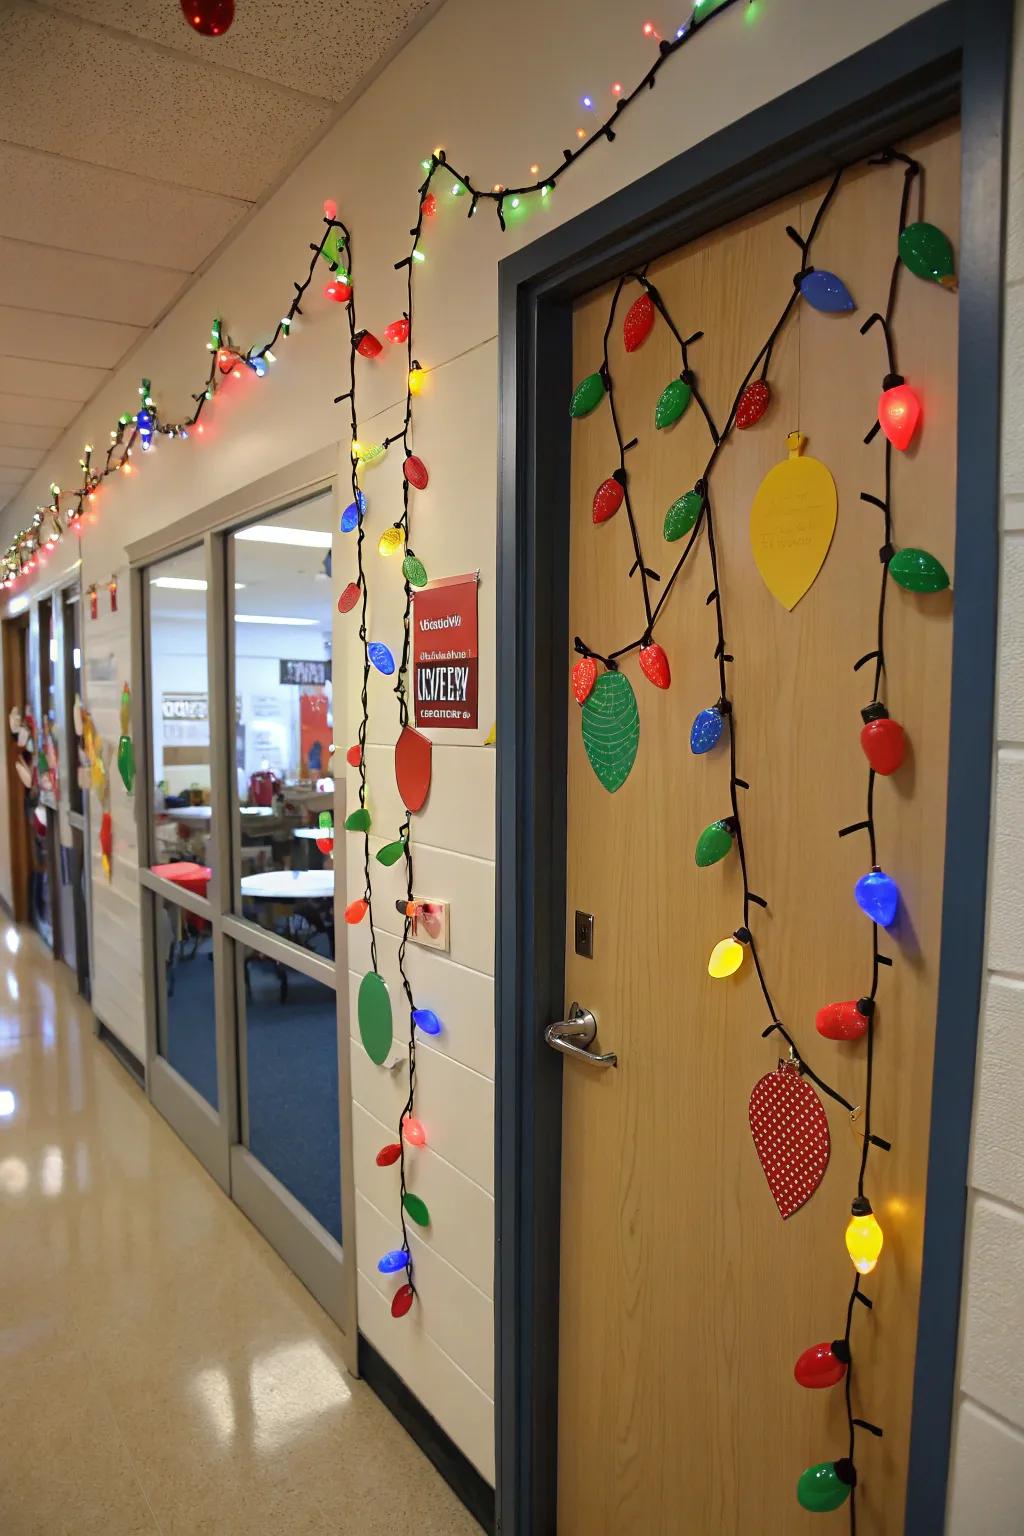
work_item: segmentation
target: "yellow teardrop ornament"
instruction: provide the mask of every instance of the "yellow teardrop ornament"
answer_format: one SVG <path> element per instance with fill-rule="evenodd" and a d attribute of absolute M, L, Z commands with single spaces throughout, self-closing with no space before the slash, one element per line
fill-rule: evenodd
<path fill-rule="evenodd" d="M 824 562 L 833 537 L 837 516 L 837 490 L 831 473 L 821 461 L 801 454 L 807 439 L 795 431 L 787 436 L 789 457 L 773 467 L 760 484 L 752 506 L 750 528 L 755 563 L 767 587 L 786 609 L 791 611 L 813 584 Z"/>

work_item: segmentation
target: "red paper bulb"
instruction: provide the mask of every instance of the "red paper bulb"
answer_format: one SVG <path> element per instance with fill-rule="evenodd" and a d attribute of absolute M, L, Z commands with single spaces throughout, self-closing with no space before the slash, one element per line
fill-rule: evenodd
<path fill-rule="evenodd" d="M 817 1389 L 830 1387 L 839 1383 L 846 1374 L 849 1349 L 844 1341 L 838 1340 L 831 1343 L 823 1342 L 805 1349 L 797 1360 L 794 1369 L 794 1375 L 797 1382 L 804 1387 Z"/>
<path fill-rule="evenodd" d="M 771 398 L 769 386 L 765 380 L 759 379 L 749 383 L 742 393 L 736 408 L 735 423 L 738 430 L 745 430 L 761 419 L 767 410 Z"/>
<path fill-rule="evenodd" d="M 654 641 L 640 647 L 639 658 L 641 668 L 648 680 L 658 688 L 666 689 L 670 686 L 671 678 L 669 663 L 664 649 Z"/>
<path fill-rule="evenodd" d="M 351 285 L 338 279 L 334 279 L 325 286 L 324 293 L 327 298 L 339 303 L 347 303 L 351 297 L 352 291 Z"/>
<path fill-rule="evenodd" d="M 403 463 L 403 473 L 408 483 L 415 488 L 421 490 L 427 487 L 429 480 L 427 468 L 421 459 L 415 455 L 409 455 Z"/>
<path fill-rule="evenodd" d="M 391 1303 L 391 1313 L 394 1318 L 399 1318 L 407 1314 L 411 1308 L 416 1294 L 410 1284 L 404 1284 L 396 1291 Z"/>
<path fill-rule="evenodd" d="M 355 768 L 360 766 L 362 759 L 362 751 L 360 745 L 356 744 L 351 746 L 346 753 L 346 759 L 349 765 Z"/>
<path fill-rule="evenodd" d="M 920 401 L 913 390 L 901 381 L 883 390 L 878 402 L 878 419 L 885 436 L 900 451 L 907 449 L 916 431 L 921 415 Z"/>
<path fill-rule="evenodd" d="M 597 665 L 592 657 L 583 657 L 573 665 L 571 676 L 573 692 L 578 703 L 582 705 L 590 695 L 596 681 L 598 673 Z"/>
<path fill-rule="evenodd" d="M 332 853 L 334 848 L 334 842 L 333 837 L 320 837 L 315 840 L 315 844 L 318 851 L 325 855 Z"/>
<path fill-rule="evenodd" d="M 350 925 L 357 925 L 366 914 L 369 908 L 369 903 L 365 899 L 361 898 L 350 903 L 345 910 L 345 921 Z"/>
<path fill-rule="evenodd" d="M 904 729 L 898 722 L 891 719 L 883 704 L 874 704 L 866 707 L 861 713 L 865 723 L 861 730 L 860 739 L 863 750 L 872 768 L 881 775 L 889 775 L 896 771 L 904 760 L 906 743 Z"/>
<path fill-rule="evenodd" d="M 437 201 L 436 196 L 432 193 L 428 193 L 423 199 L 421 203 L 421 211 L 425 217 L 431 218 L 436 214 L 437 208 Z"/>
<path fill-rule="evenodd" d="M 646 290 L 634 301 L 625 317 L 623 325 L 623 334 L 625 349 L 628 353 L 635 352 L 644 342 L 652 330 L 656 316 L 655 306 Z"/>
<path fill-rule="evenodd" d="M 406 1141 L 413 1145 L 420 1146 L 426 1146 L 426 1134 L 422 1123 L 412 1115 L 404 1117 L 402 1124 L 402 1132 Z"/>
<path fill-rule="evenodd" d="M 349 613 L 359 600 L 361 589 L 357 582 L 349 582 L 340 594 L 337 605 L 339 613 Z"/>
<path fill-rule="evenodd" d="M 365 358 L 373 359 L 380 355 L 383 349 L 382 344 L 371 332 L 364 330 L 356 334 L 355 343 L 357 352 Z"/>
<path fill-rule="evenodd" d="M 191 27 L 198 33 L 204 36 L 215 37 L 220 36 L 230 28 L 235 14 L 235 0 L 180 0 L 182 12 Z"/>
<path fill-rule="evenodd" d="M 618 511 L 624 499 L 624 486 L 616 477 L 610 477 L 601 483 L 593 497 L 593 522 L 597 525 L 608 520 Z"/>
<path fill-rule="evenodd" d="M 871 1009 L 864 1010 L 865 999 L 831 1003 L 817 1011 L 815 1023 L 819 1033 L 826 1038 L 838 1041 L 854 1041 L 860 1039 L 867 1030 Z"/>
<path fill-rule="evenodd" d="M 384 332 L 385 339 L 394 344 L 404 343 L 408 340 L 410 325 L 408 318 L 403 317 L 385 326 Z"/>
<path fill-rule="evenodd" d="M 402 1151 L 401 1145 L 397 1143 L 391 1143 L 381 1148 L 376 1155 L 376 1162 L 378 1166 L 391 1166 L 400 1159 Z"/>

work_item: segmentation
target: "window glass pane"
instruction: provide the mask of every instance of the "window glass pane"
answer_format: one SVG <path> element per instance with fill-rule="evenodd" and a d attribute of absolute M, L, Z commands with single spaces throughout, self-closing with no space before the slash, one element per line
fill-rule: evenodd
<path fill-rule="evenodd" d="M 213 850 L 211 797 L 209 681 L 207 659 L 207 597 L 203 548 L 197 547 L 146 568 L 148 600 L 148 649 L 152 716 L 150 749 L 153 779 L 153 870 L 205 895 Z"/>
<path fill-rule="evenodd" d="M 243 951 L 245 1006 L 245 1040 L 247 1103 L 247 1144 L 251 1152 L 337 1241 L 341 1241 L 340 1149 L 336 996 L 331 988 L 248 948 Z"/>
<path fill-rule="evenodd" d="M 331 659 L 331 568 L 332 500 L 324 494 L 238 530 L 231 537 L 234 583 L 232 594 L 236 708 L 235 775 L 235 827 L 240 853 L 240 910 L 255 921 L 324 955 L 333 954 L 333 832 L 320 826 L 320 816 L 334 813 L 334 789 L 329 752 L 335 715 Z"/>
<path fill-rule="evenodd" d="M 155 899 L 157 983 L 160 996 L 158 1050 L 170 1064 L 215 1110 L 218 1106 L 216 1043 L 214 958 L 211 931 L 207 921 L 173 903 L 160 898 Z"/>

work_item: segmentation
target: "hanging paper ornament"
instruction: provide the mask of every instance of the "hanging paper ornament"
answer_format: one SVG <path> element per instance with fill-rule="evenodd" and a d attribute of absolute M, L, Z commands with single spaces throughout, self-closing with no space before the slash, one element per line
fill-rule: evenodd
<path fill-rule="evenodd" d="M 571 674 L 572 689 L 577 702 L 582 706 L 586 701 L 593 689 L 598 677 L 598 670 L 596 662 L 592 657 L 583 657 L 574 664 Z"/>
<path fill-rule="evenodd" d="M 414 366 L 409 372 L 408 377 L 408 386 L 409 394 L 413 396 L 419 396 L 422 392 L 426 379 L 427 375 L 425 370 L 418 366 Z"/>
<path fill-rule="evenodd" d="M 324 286 L 324 294 L 330 300 L 340 303 L 347 303 L 353 294 L 351 285 L 337 277 Z"/>
<path fill-rule="evenodd" d="M 369 904 L 363 897 L 353 901 L 346 906 L 344 916 L 347 924 L 354 926 L 361 922 L 369 910 Z"/>
<path fill-rule="evenodd" d="M 102 816 L 99 834 L 102 867 L 108 881 L 112 878 L 112 819 L 110 811 L 105 811 Z"/>
<path fill-rule="evenodd" d="M 924 222 L 909 224 L 901 233 L 899 240 L 899 257 L 910 271 L 923 279 L 933 281 L 954 291 L 957 287 L 953 249 L 948 237 L 934 225 Z"/>
<path fill-rule="evenodd" d="M 418 1226 L 427 1227 L 430 1223 L 430 1218 L 428 1208 L 424 1201 L 416 1195 L 407 1191 L 404 1195 L 402 1203 L 407 1214 Z"/>
<path fill-rule="evenodd" d="M 430 790 L 432 763 L 432 744 L 428 738 L 411 726 L 405 725 L 400 733 L 395 749 L 394 765 L 398 791 L 406 810 L 413 813 L 421 811 Z"/>
<path fill-rule="evenodd" d="M 731 851 L 734 841 L 734 834 L 732 818 L 725 818 L 712 823 L 703 830 L 697 841 L 695 853 L 695 862 L 698 867 L 708 867 L 720 861 Z"/>
<path fill-rule="evenodd" d="M 899 889 L 893 878 L 876 866 L 856 881 L 854 892 L 857 904 L 873 922 L 887 929 L 895 920 L 899 903 Z"/>
<path fill-rule="evenodd" d="M 889 561 L 888 569 L 894 580 L 904 589 L 918 593 L 931 594 L 947 589 L 950 583 L 948 574 L 940 562 L 932 555 L 926 551 L 914 548 L 905 548 L 896 552 Z"/>
<path fill-rule="evenodd" d="M 871 999 L 859 999 L 828 1004 L 817 1011 L 815 1020 L 816 1028 L 823 1037 L 838 1041 L 856 1041 L 865 1034 L 874 1005 Z"/>
<path fill-rule="evenodd" d="M 211 37 L 220 36 L 230 28 L 235 14 L 235 0 L 180 0 L 181 9 L 189 25 L 200 35 Z"/>
<path fill-rule="evenodd" d="M 440 1034 L 442 1028 L 441 1021 L 433 1010 L 420 1008 L 412 1010 L 412 1019 L 415 1026 L 428 1036 L 436 1036 Z"/>
<path fill-rule="evenodd" d="M 410 331 L 410 323 L 407 317 L 403 317 L 388 324 L 384 329 L 383 335 L 387 341 L 394 344 L 404 344 L 408 339 Z"/>
<path fill-rule="evenodd" d="M 379 356 L 383 349 L 382 343 L 371 332 L 363 330 L 356 333 L 353 339 L 356 351 L 365 358 L 373 359 Z"/>
<path fill-rule="evenodd" d="M 885 706 L 876 702 L 865 707 L 861 712 L 864 723 L 860 733 L 861 746 L 871 766 L 876 773 L 887 776 L 896 771 L 903 763 L 905 752 L 905 735 L 902 725 L 891 719 Z"/>
<path fill-rule="evenodd" d="M 424 565 L 415 555 L 407 554 L 403 561 L 402 570 L 405 578 L 411 587 L 422 588 L 427 584 L 428 576 Z"/>
<path fill-rule="evenodd" d="M 570 403 L 570 415 L 574 418 L 580 418 L 590 413 L 603 399 L 605 392 L 605 385 L 601 372 L 596 372 L 585 377 L 575 388 Z"/>
<path fill-rule="evenodd" d="M 376 854 L 377 861 L 386 867 L 390 867 L 403 857 L 406 846 L 405 839 L 398 839 L 382 847 Z"/>
<path fill-rule="evenodd" d="M 410 1115 L 405 1115 L 402 1121 L 402 1134 L 405 1140 L 413 1145 L 422 1147 L 426 1145 L 426 1132 L 421 1122 L 416 1118 Z"/>
<path fill-rule="evenodd" d="M 404 534 L 402 528 L 394 524 L 384 529 L 378 541 L 378 553 L 382 556 L 388 558 L 404 546 Z"/>
<path fill-rule="evenodd" d="M 648 292 L 644 291 L 632 304 L 625 317 L 623 324 L 623 336 L 626 353 L 634 353 L 647 338 L 655 322 L 656 310 Z"/>
<path fill-rule="evenodd" d="M 415 455 L 409 455 L 403 463 L 403 473 L 408 483 L 416 489 L 422 490 L 427 487 L 429 480 L 427 468 L 421 459 Z"/>
<path fill-rule="evenodd" d="M 855 303 L 847 287 L 838 276 L 828 271 L 811 269 L 800 278 L 799 285 L 800 291 L 813 308 L 821 312 L 833 314 L 849 312 L 855 309 Z"/>
<path fill-rule="evenodd" d="M 691 752 L 696 755 L 705 753 L 712 749 L 721 738 L 725 726 L 722 714 L 717 706 L 701 710 L 695 717 L 691 728 L 690 739 Z"/>
<path fill-rule="evenodd" d="M 376 1162 L 378 1166 L 391 1166 L 401 1158 L 402 1149 L 400 1143 L 390 1143 L 381 1148 L 376 1155 Z"/>
<path fill-rule="evenodd" d="M 375 1064 L 382 1065 L 389 1055 L 393 1041 L 392 1011 L 388 990 L 382 978 L 373 970 L 364 975 L 359 987 L 357 1003 L 358 1024 L 362 1043 L 367 1054 Z"/>
<path fill-rule="evenodd" d="M 328 811 L 319 812 L 318 822 L 320 834 L 315 840 L 316 846 L 320 853 L 326 855 L 333 852 L 334 842 L 332 813 Z"/>
<path fill-rule="evenodd" d="M 339 522 L 340 531 L 344 533 L 352 532 L 358 527 L 361 520 L 362 512 L 357 503 L 353 502 L 344 509 Z"/>
<path fill-rule="evenodd" d="M 359 768 L 362 761 L 362 749 L 358 744 L 354 744 L 347 749 L 346 754 L 346 760 L 348 764 L 354 768 Z"/>
<path fill-rule="evenodd" d="M 354 608 L 359 599 L 361 590 L 360 585 L 356 582 L 349 582 L 340 594 L 337 606 L 340 613 L 348 613 Z"/>
<path fill-rule="evenodd" d="M 387 1251 L 378 1261 L 377 1265 L 378 1271 L 384 1274 L 390 1274 L 397 1273 L 408 1268 L 409 1262 L 409 1256 L 403 1249 Z"/>
<path fill-rule="evenodd" d="M 346 242 L 343 231 L 336 227 L 330 229 L 324 241 L 321 251 L 322 258 L 333 268 L 341 267 Z"/>
<path fill-rule="evenodd" d="M 735 425 L 738 430 L 746 430 L 757 422 L 764 416 L 771 399 L 770 388 L 766 380 L 758 379 L 748 384 L 741 395 L 736 407 L 735 418 Z"/>
<path fill-rule="evenodd" d="M 883 390 L 878 403 L 878 420 L 885 437 L 897 450 L 904 451 L 908 448 L 917 428 L 921 415 L 921 402 L 913 390 L 898 374 L 889 374 L 883 382 Z"/>
<path fill-rule="evenodd" d="M 386 451 L 386 445 L 382 442 L 364 443 L 356 439 L 352 444 L 351 451 L 354 458 L 362 464 L 372 463 L 379 459 Z"/>
<path fill-rule="evenodd" d="M 594 494 L 592 508 L 592 516 L 594 524 L 600 524 L 609 520 L 620 508 L 624 499 L 624 472 L 620 470 L 613 476 L 603 481 Z"/>
<path fill-rule="evenodd" d="M 372 664 L 382 675 L 389 676 L 395 672 L 395 662 L 391 652 L 387 646 L 379 642 L 370 642 L 367 647 L 367 655 Z"/>
<path fill-rule="evenodd" d="M 364 807 L 360 807 L 348 815 L 345 822 L 345 830 L 356 832 L 368 832 L 371 828 L 371 819 L 370 812 Z"/>
<path fill-rule="evenodd" d="M 703 498 L 700 492 L 695 489 L 686 493 L 672 504 L 666 513 L 663 528 L 663 535 L 666 541 L 672 542 L 676 541 L 692 530 L 700 514 L 703 504 Z"/>
<path fill-rule="evenodd" d="M 589 761 L 601 784 L 610 792 L 616 792 L 627 779 L 634 763 L 639 743 L 639 718 L 634 690 L 627 677 L 620 671 L 608 671 L 599 676 L 582 708 L 582 737 Z"/>
<path fill-rule="evenodd" d="M 394 1294 L 391 1304 L 391 1314 L 396 1319 L 405 1316 L 411 1308 L 415 1297 L 415 1293 L 412 1286 L 404 1283 Z"/>
<path fill-rule="evenodd" d="M 853 1265 L 859 1274 L 868 1274 L 875 1268 L 884 1244 L 883 1232 L 873 1212 L 869 1201 L 863 1197 L 856 1197 L 851 1204 L 851 1217 L 845 1232 L 845 1244 Z"/>
<path fill-rule="evenodd" d="M 830 1512 L 840 1507 L 847 1499 L 856 1480 L 853 1464 L 846 1457 L 836 1461 L 823 1462 L 809 1467 L 801 1474 L 797 1487 L 797 1498 L 802 1507 L 812 1512 Z"/>
<path fill-rule="evenodd" d="M 849 1345 L 843 1340 L 835 1340 L 830 1343 L 824 1342 L 805 1349 L 795 1362 L 794 1377 L 799 1384 L 810 1389 L 824 1389 L 838 1384 L 845 1377 L 850 1358 Z"/>
<path fill-rule="evenodd" d="M 713 979 L 723 979 L 735 973 L 744 961 L 745 945 L 734 934 L 716 943 L 709 958 L 708 973 Z"/>
<path fill-rule="evenodd" d="M 813 584 L 825 560 L 835 530 L 837 514 L 837 490 L 832 475 L 824 464 L 802 452 L 807 440 L 797 431 L 786 436 L 790 456 L 770 469 L 758 488 L 751 511 L 750 530 L 755 561 L 766 586 L 787 610 L 792 610 Z"/>
<path fill-rule="evenodd" d="M 692 396 L 691 386 L 681 378 L 672 381 L 663 391 L 656 405 L 655 416 L 655 429 L 667 428 L 680 419 L 689 406 Z"/>
<path fill-rule="evenodd" d="M 135 763 L 133 742 L 131 736 L 124 734 L 119 737 L 117 752 L 117 767 L 124 786 L 129 795 L 133 792 L 135 773 Z"/>
<path fill-rule="evenodd" d="M 671 682 L 670 666 L 667 655 L 661 645 L 650 640 L 647 644 L 641 646 L 639 652 L 639 664 L 644 674 L 653 685 L 661 689 L 668 689 Z"/>
<path fill-rule="evenodd" d="M 761 1165 L 781 1216 L 785 1220 L 806 1203 L 819 1186 L 827 1168 L 830 1154 L 830 1137 L 827 1117 L 817 1093 L 803 1077 L 796 1062 L 780 1062 L 777 1068 L 760 1079 L 751 1093 L 748 1109 L 750 1129 Z"/>

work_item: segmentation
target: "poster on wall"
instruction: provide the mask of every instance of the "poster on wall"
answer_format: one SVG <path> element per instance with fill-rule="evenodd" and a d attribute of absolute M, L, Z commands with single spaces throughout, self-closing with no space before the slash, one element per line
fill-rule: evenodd
<path fill-rule="evenodd" d="M 415 725 L 423 727 L 462 729 L 476 729 L 478 722 L 478 572 L 435 580 L 413 594 L 413 657 L 415 684 Z"/>
<path fill-rule="evenodd" d="M 163 727 L 162 736 L 165 745 L 185 746 L 208 745 L 210 740 L 209 726 L 208 698 L 206 693 L 164 692 L 161 696 L 161 716 Z"/>

